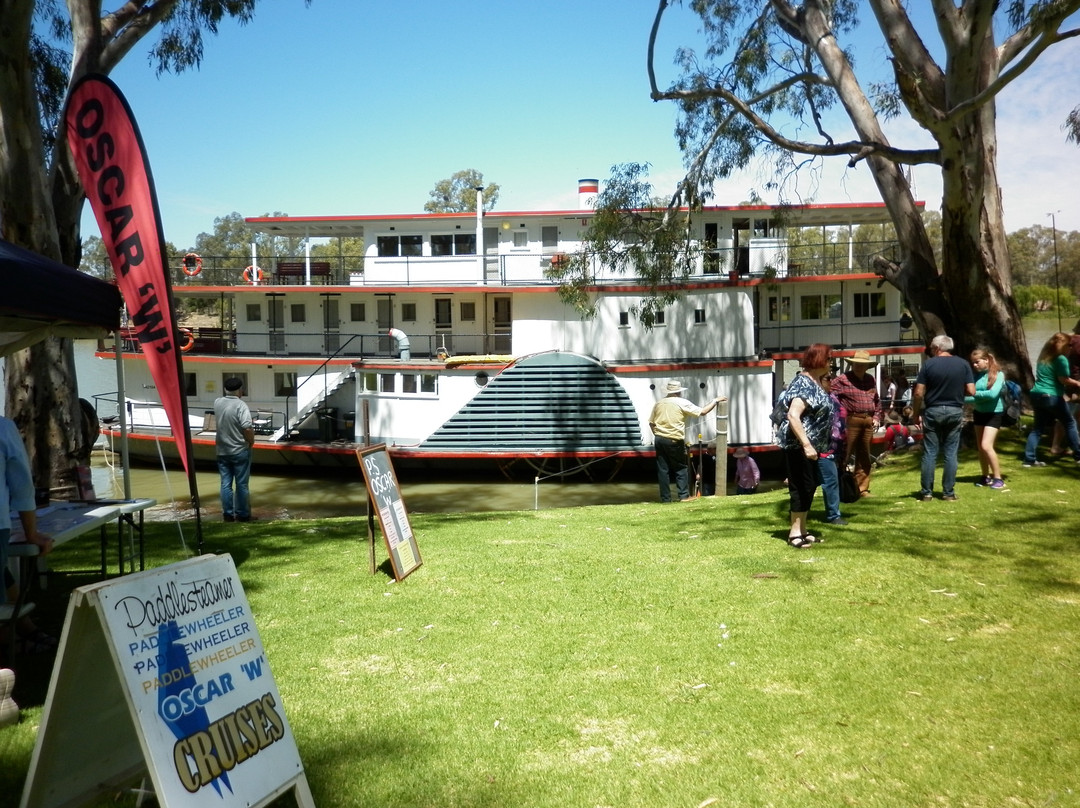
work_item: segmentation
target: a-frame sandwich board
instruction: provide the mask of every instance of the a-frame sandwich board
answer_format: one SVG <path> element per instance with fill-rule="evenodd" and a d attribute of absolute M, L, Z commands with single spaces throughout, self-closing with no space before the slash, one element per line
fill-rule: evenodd
<path fill-rule="evenodd" d="M 256 808 L 292 789 L 300 808 L 315 807 L 284 708 L 231 556 L 205 555 L 198 558 L 76 589 L 71 597 L 35 748 L 20 804 L 21 808 L 57 808 L 79 804 L 144 775 L 148 777 L 162 808 Z"/>

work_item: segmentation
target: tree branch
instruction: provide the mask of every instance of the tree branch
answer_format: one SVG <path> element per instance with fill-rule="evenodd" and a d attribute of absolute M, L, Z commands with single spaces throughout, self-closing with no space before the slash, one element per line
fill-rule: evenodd
<path fill-rule="evenodd" d="M 716 87 L 711 90 L 673 91 L 658 94 L 653 100 L 671 100 L 682 101 L 695 98 L 718 97 L 725 101 L 767 139 L 779 147 L 802 154 L 824 156 L 852 155 L 857 158 L 855 162 L 873 154 L 897 163 L 911 164 L 940 163 L 940 153 L 938 149 L 918 150 L 899 149 L 887 144 L 856 141 L 825 145 L 792 140 L 784 136 L 753 111 L 741 98 L 723 88 Z"/>
<path fill-rule="evenodd" d="M 976 95 L 949 109 L 942 120 L 944 124 L 948 125 L 992 99 L 1013 81 L 1024 73 L 1038 58 L 1046 50 L 1054 44 L 1080 34 L 1080 29 L 1061 33 L 1045 33 L 1023 53 L 1022 57 L 1007 70 L 999 74 L 996 79 Z"/>
<path fill-rule="evenodd" d="M 655 43 L 662 17 L 668 4 L 667 0 L 659 0 L 659 4 L 650 34 L 648 43 L 647 54 L 647 69 L 650 87 L 650 94 L 654 99 L 658 92 L 655 74 L 654 63 Z"/>

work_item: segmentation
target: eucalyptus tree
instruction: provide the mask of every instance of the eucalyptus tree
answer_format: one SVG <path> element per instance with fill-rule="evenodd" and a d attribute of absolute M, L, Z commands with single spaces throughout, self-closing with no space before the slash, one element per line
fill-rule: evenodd
<path fill-rule="evenodd" d="M 148 56 L 157 73 L 177 73 L 200 66 L 206 35 L 216 33 L 221 22 L 230 18 L 242 24 L 252 21 L 258 0 L 134 0 L 110 4 L 117 10 L 105 12 L 99 0 L 0 0 L 0 195 L 0 236 L 73 267 L 80 266 L 81 250 L 80 218 L 85 198 L 59 121 L 71 86 L 87 73 L 109 74 L 148 34 L 158 34 Z M 80 428 L 80 413 L 70 341 L 49 340 L 6 359 L 6 410 L 23 432 L 38 485 L 67 483 L 75 464 L 86 461 L 89 451 Z"/>
<path fill-rule="evenodd" d="M 455 212 L 476 212 L 477 189 L 482 187 L 484 211 L 490 211 L 494 208 L 498 198 L 499 186 L 494 183 L 484 184 L 483 173 L 474 169 L 466 169 L 454 173 L 451 177 L 438 181 L 433 190 L 429 192 L 430 199 L 424 204 L 424 211 L 436 213 Z"/>
<path fill-rule="evenodd" d="M 654 65 L 654 47 L 670 1 L 660 0 L 648 44 L 648 67 L 652 99 L 673 101 L 681 111 L 675 132 L 688 169 L 670 204 L 696 207 L 709 199 L 715 182 L 753 164 L 769 166 L 770 184 L 784 200 L 806 166 L 836 157 L 870 172 L 903 246 L 897 259 L 879 256 L 874 270 L 903 293 L 925 341 L 945 331 L 955 337 L 963 354 L 975 343 L 987 344 L 1006 364 L 1031 380 L 1021 321 L 1011 293 L 1012 279 L 998 184 L 996 114 L 1002 90 L 1020 78 L 1047 50 L 1075 37 L 1080 30 L 1068 27 L 1080 0 L 929 0 L 925 3 L 905 3 L 900 0 L 808 0 L 800 5 L 784 0 L 693 0 L 688 4 L 700 18 L 704 41 L 700 53 L 688 48 L 678 51 L 679 77 L 667 89 L 659 86 Z M 941 258 L 936 257 L 908 178 L 914 166 L 928 166 L 942 176 Z M 886 136 L 885 123 L 902 115 L 921 132 L 926 145 L 896 145 Z M 1065 121 L 1066 137 L 1080 139 L 1079 107 Z M 881 75 L 882 51 L 887 55 L 887 73 Z"/>

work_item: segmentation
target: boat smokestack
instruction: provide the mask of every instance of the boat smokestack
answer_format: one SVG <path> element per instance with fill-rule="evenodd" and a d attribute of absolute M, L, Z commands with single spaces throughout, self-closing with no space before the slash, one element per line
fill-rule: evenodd
<path fill-rule="evenodd" d="M 583 210 L 595 208 L 597 197 L 599 193 L 599 179 L 579 179 L 578 184 L 578 192 L 579 208 Z"/>

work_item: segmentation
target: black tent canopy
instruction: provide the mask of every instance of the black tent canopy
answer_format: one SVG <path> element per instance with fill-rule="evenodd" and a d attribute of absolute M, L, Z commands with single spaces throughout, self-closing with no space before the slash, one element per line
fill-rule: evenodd
<path fill-rule="evenodd" d="M 122 300 L 118 287 L 0 239 L 0 356 L 6 356 L 48 337 L 95 338 L 119 329 Z"/>

